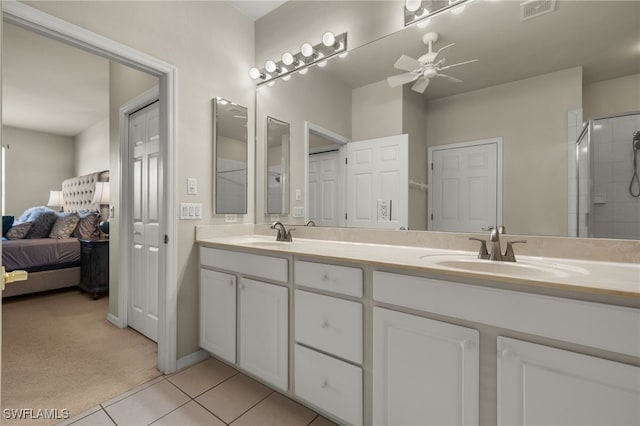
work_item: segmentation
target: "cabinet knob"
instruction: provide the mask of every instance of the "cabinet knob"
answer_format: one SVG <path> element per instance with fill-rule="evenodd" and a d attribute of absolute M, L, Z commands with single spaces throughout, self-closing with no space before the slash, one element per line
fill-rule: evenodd
<path fill-rule="evenodd" d="M 321 277 L 321 280 L 324 281 L 328 281 L 329 279 L 329 278 L 328 274 L 324 273 Z"/>

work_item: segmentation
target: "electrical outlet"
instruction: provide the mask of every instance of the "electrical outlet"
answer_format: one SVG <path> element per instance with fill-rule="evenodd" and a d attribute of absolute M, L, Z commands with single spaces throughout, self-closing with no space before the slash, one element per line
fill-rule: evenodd
<path fill-rule="evenodd" d="M 272 222 L 275 221 L 280 221 L 280 217 L 277 215 L 272 215 L 271 214 L 270 219 Z"/>
<path fill-rule="evenodd" d="M 301 189 L 296 189 L 295 192 L 295 200 L 297 201 L 301 201 Z M 295 217 L 295 214 L 294 215 Z"/>
<path fill-rule="evenodd" d="M 304 217 L 304 207 L 293 207 L 293 217 L 297 218 L 301 218 Z"/>
<path fill-rule="evenodd" d="M 225 222 L 228 223 L 233 223 L 237 222 L 237 215 L 235 214 L 226 214 L 225 217 Z"/>
<path fill-rule="evenodd" d="M 187 178 L 187 194 L 192 195 L 196 195 L 197 193 L 197 179 L 195 178 Z"/>

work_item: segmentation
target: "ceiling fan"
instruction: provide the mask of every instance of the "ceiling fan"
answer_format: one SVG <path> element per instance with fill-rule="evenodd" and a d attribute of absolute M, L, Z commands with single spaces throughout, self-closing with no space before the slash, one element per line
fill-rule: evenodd
<path fill-rule="evenodd" d="M 445 65 L 445 58 L 442 58 L 436 62 L 436 59 L 443 50 L 455 45 L 455 43 L 448 44 L 433 52 L 433 45 L 438 39 L 438 33 L 430 32 L 424 35 L 421 41 L 428 46 L 428 52 L 417 59 L 415 59 L 403 54 L 395 63 L 394 67 L 408 72 L 402 74 L 391 76 L 387 78 L 389 86 L 393 88 L 411 82 L 415 82 L 411 89 L 422 94 L 427 87 L 431 78 L 440 77 L 453 82 L 463 82 L 461 80 L 442 73 L 440 72 L 448 69 L 462 65 L 479 61 L 475 59 L 450 65 Z"/>

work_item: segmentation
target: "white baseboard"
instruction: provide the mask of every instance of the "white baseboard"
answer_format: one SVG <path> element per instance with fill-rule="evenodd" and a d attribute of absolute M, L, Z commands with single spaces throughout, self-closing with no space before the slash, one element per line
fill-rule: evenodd
<path fill-rule="evenodd" d="M 107 320 L 115 326 L 119 328 L 124 328 L 124 325 L 123 325 L 121 320 L 118 317 L 111 313 L 108 313 L 107 318 Z"/>
<path fill-rule="evenodd" d="M 201 350 L 197 351 L 193 353 L 180 358 L 177 361 L 177 370 L 184 369 L 182 368 L 188 367 L 210 357 L 210 355 L 207 351 L 201 349 Z"/>

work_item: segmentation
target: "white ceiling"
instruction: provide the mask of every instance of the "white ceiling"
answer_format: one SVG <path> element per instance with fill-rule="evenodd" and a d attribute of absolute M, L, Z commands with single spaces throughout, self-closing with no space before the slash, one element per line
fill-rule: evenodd
<path fill-rule="evenodd" d="M 258 1 L 236 0 L 225 0 L 244 15 L 255 21 L 285 3 L 287 0 L 276 1 L 266 0 Z"/>
<path fill-rule="evenodd" d="M 67 136 L 74 136 L 91 126 L 107 118 L 109 113 L 109 61 L 105 59 L 12 25 L 4 23 L 2 31 L 2 121 L 3 125 L 29 129 L 49 133 Z"/>

